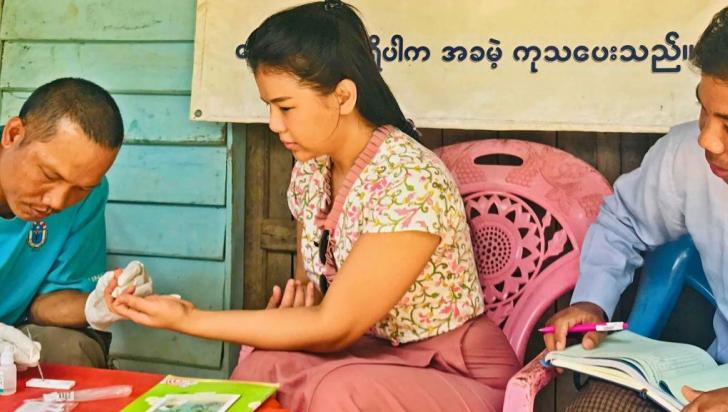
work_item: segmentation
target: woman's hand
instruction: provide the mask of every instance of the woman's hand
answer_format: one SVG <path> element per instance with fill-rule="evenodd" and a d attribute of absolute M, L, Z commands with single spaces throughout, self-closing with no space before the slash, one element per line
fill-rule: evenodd
<path fill-rule="evenodd" d="M 312 306 L 315 304 L 315 292 L 314 283 L 308 282 L 305 286 L 298 280 L 289 279 L 286 283 L 283 293 L 281 293 L 281 288 L 277 285 L 273 287 L 272 294 L 265 309 L 287 308 L 289 307 Z"/>
<path fill-rule="evenodd" d="M 113 292 L 118 285 L 118 280 L 122 272 L 121 268 L 116 268 L 113 272 L 113 276 L 104 291 L 103 297 L 107 307 L 113 312 L 115 312 L 114 309 L 113 302 L 117 298 L 113 297 Z M 133 294 L 134 290 L 133 286 L 123 292 L 123 294 Z"/>
<path fill-rule="evenodd" d="M 138 324 L 155 328 L 163 328 L 182 332 L 184 327 L 190 327 L 190 316 L 196 309 L 192 303 L 174 296 L 166 295 L 153 295 L 145 297 L 139 297 L 128 294 L 123 294 L 113 301 L 114 311 Z"/>

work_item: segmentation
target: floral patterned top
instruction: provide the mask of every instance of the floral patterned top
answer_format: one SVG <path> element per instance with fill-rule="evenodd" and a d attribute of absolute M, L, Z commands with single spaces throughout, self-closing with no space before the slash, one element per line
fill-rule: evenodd
<path fill-rule="evenodd" d="M 420 340 L 453 330 L 484 311 L 483 297 L 476 269 L 469 230 L 461 197 L 451 175 L 439 158 L 408 135 L 390 125 L 378 128 L 349 171 L 332 205 L 330 191 L 331 160 L 327 155 L 295 164 L 288 193 L 288 202 L 293 215 L 303 226 L 300 249 L 307 277 L 317 285 L 323 273 L 330 282 L 335 281 L 335 270 L 328 270 L 321 262 L 318 245 L 325 227 L 330 229 L 330 254 L 335 267 L 341 267 L 361 233 L 387 233 L 403 231 L 421 231 L 439 235 L 441 241 L 420 275 L 399 302 L 368 333 L 390 340 L 393 345 Z"/>

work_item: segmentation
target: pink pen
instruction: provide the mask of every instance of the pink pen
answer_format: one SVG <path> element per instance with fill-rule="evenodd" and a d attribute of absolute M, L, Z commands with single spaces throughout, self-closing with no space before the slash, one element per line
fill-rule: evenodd
<path fill-rule="evenodd" d="M 623 330 L 628 328 L 628 324 L 625 322 L 608 322 L 604 323 L 590 323 L 578 324 L 568 329 L 568 333 L 583 333 L 593 331 L 605 332 L 612 331 L 618 331 Z M 547 326 L 539 329 L 538 331 L 544 333 L 554 333 L 555 330 L 553 326 Z"/>

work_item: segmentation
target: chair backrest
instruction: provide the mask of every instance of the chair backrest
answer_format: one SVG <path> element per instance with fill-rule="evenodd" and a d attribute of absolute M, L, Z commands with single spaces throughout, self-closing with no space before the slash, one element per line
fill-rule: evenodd
<path fill-rule="evenodd" d="M 689 286 L 696 290 L 714 306 L 716 305 L 715 298 L 707 282 L 699 255 L 689 235 L 686 235 L 677 240 L 663 245 L 646 254 L 634 305 L 630 313 L 628 320 L 630 330 L 641 335 L 653 338 L 659 338 L 677 302 L 679 296 L 684 286 Z"/>
<path fill-rule="evenodd" d="M 520 360 L 523 361 L 527 341 L 534 326 L 547 307 L 563 294 L 574 287 L 578 274 L 578 264 L 581 247 L 588 225 L 595 220 L 604 196 L 611 193 L 611 187 L 601 174 L 589 165 L 569 154 L 553 147 L 519 140 L 491 139 L 448 146 L 435 150 L 453 175 L 464 201 L 466 214 L 469 222 L 477 267 L 484 294 L 487 316 L 501 326 Z M 511 164 L 493 164 L 493 159 Z"/>

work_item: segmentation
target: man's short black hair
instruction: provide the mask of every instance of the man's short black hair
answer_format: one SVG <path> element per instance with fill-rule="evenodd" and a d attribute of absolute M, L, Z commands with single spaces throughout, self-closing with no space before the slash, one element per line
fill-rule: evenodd
<path fill-rule="evenodd" d="M 123 141 L 124 132 L 122 119 L 118 106 L 110 94 L 100 86 L 87 80 L 78 78 L 60 78 L 45 84 L 36 89 L 25 102 L 20 111 L 19 116 L 23 122 L 31 131 L 31 138 L 51 138 L 55 133 L 55 129 L 58 121 L 65 117 L 79 125 L 85 134 L 93 141 L 107 148 L 114 149 L 119 148 Z"/>
<path fill-rule="evenodd" d="M 695 66 L 701 70 L 702 74 L 712 76 L 728 82 L 728 6 L 714 15 L 712 20 L 699 39 L 695 46 L 692 62 Z"/>

